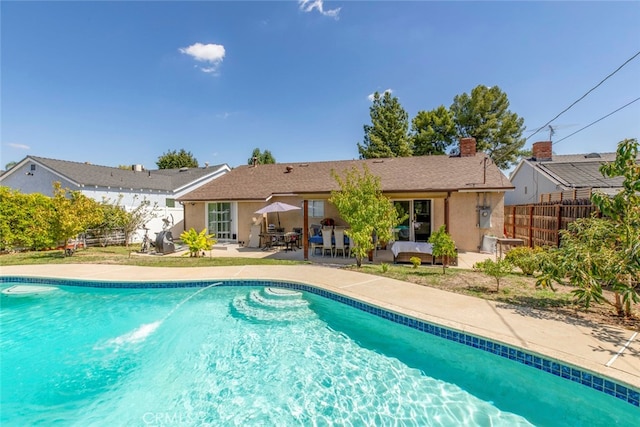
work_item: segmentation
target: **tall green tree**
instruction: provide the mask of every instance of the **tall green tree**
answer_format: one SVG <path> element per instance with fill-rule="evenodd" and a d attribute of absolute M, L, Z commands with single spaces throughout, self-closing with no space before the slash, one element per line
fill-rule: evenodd
<path fill-rule="evenodd" d="M 615 161 L 602 165 L 599 170 L 605 178 L 623 177 L 623 187 L 613 198 L 597 191 L 592 197 L 592 201 L 598 208 L 602 214 L 613 222 L 613 227 L 616 232 L 615 246 L 621 259 L 619 263 L 614 266 L 614 277 L 611 283 L 616 296 L 615 306 L 620 314 L 631 315 L 631 303 L 640 301 L 640 165 L 637 160 L 639 147 L 637 139 L 625 139 L 618 144 Z"/>
<path fill-rule="evenodd" d="M 357 266 L 361 267 L 363 258 L 374 248 L 373 236 L 374 232 L 380 241 L 389 241 L 392 237 L 392 230 L 405 218 L 399 218 L 396 210 L 388 198 L 382 194 L 380 178 L 370 173 L 365 164 L 362 172 L 356 167 L 346 171 L 343 177 L 332 170 L 332 175 L 336 180 L 341 189 L 337 191 L 332 191 L 329 201 L 336 206 L 341 218 L 347 222 L 350 228 L 347 233 L 355 244 L 351 251 L 355 253 Z"/>
<path fill-rule="evenodd" d="M 15 161 L 11 161 L 9 162 L 5 165 L 5 170 L 9 170 L 10 169 L 18 163 Z"/>
<path fill-rule="evenodd" d="M 498 86 L 488 87 L 481 84 L 472 90 L 470 95 L 466 93 L 454 97 L 454 101 L 450 109 L 455 124 L 458 137 L 475 137 L 477 144 L 477 150 L 486 152 L 500 169 L 505 169 L 515 163 L 522 154 L 522 148 L 527 140 L 521 136 L 524 130 L 524 119 L 509 110 L 509 102 L 506 94 Z"/>
<path fill-rule="evenodd" d="M 406 157 L 412 155 L 411 147 L 409 141 L 408 131 L 409 127 L 408 115 L 399 102 L 397 97 L 393 97 L 388 90 L 382 96 L 376 91 L 373 96 L 373 102 L 370 108 L 371 125 L 364 125 L 364 139 L 362 144 L 357 143 L 360 159 L 396 157 Z"/>
<path fill-rule="evenodd" d="M 168 151 L 159 157 L 156 163 L 159 169 L 170 169 L 186 167 L 190 167 L 194 168 L 198 167 L 198 163 L 197 159 L 193 156 L 191 152 L 187 152 L 185 149 L 180 149 L 180 151 L 173 150 Z"/>
<path fill-rule="evenodd" d="M 590 198 L 602 214 L 602 218 L 585 218 L 579 219 L 570 224 L 567 230 L 561 230 L 561 247 L 549 253 L 542 263 L 542 273 L 537 282 L 540 286 L 550 286 L 554 281 L 562 283 L 566 280 L 577 288 L 573 292 L 579 302 L 583 303 L 588 308 L 591 302 L 608 303 L 603 294 L 603 289 L 607 288 L 615 292 L 613 305 L 618 315 L 632 317 L 632 305 L 640 300 L 640 166 L 636 161 L 638 154 L 638 142 L 634 139 L 628 139 L 619 143 L 615 161 L 601 166 L 600 170 L 604 177 L 623 177 L 623 189 L 613 197 L 597 192 Z"/>
<path fill-rule="evenodd" d="M 259 148 L 255 148 L 252 153 L 251 157 L 248 160 L 247 164 L 252 165 L 255 157 L 257 164 L 276 164 L 276 159 L 269 150 L 265 150 L 263 153 Z"/>
<path fill-rule="evenodd" d="M 456 143 L 457 136 L 455 124 L 452 116 L 449 110 L 442 105 L 431 111 L 419 111 L 412 121 L 411 132 L 411 142 L 414 156 L 428 155 L 446 154 L 449 147 Z"/>

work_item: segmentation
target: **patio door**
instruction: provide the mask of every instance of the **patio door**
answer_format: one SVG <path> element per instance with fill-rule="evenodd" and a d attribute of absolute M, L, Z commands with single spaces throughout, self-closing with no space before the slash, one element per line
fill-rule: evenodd
<path fill-rule="evenodd" d="M 394 231 L 394 238 L 398 241 L 408 241 L 427 242 L 431 234 L 431 223 L 432 219 L 431 214 L 431 200 L 426 199 L 424 200 L 399 200 L 393 202 L 396 209 L 400 217 L 407 216 L 403 222 L 398 225 Z"/>
<path fill-rule="evenodd" d="M 399 217 L 403 217 L 406 215 L 408 215 L 403 222 L 398 225 L 394 231 L 394 236 L 395 240 L 400 241 L 411 241 L 411 224 L 412 218 L 410 214 L 412 212 L 411 207 L 411 201 L 407 200 L 408 201 L 394 201 L 394 206 L 397 212 Z"/>
<path fill-rule="evenodd" d="M 413 229 L 414 233 L 414 240 L 417 242 L 427 242 L 431 234 L 431 200 L 413 200 L 414 225 Z"/>
<path fill-rule="evenodd" d="M 209 234 L 213 234 L 217 241 L 228 241 L 235 240 L 235 233 L 232 227 L 232 204 L 229 202 L 214 202 L 208 204 L 208 230 Z"/>

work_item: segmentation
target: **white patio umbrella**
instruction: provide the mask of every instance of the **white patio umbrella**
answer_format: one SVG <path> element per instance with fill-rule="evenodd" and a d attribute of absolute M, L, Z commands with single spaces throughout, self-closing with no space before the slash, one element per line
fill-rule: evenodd
<path fill-rule="evenodd" d="M 302 208 L 295 206 L 280 202 L 274 202 L 255 212 L 256 213 L 260 214 L 276 212 L 278 215 L 278 226 L 280 229 L 280 223 L 279 212 L 284 212 L 294 210 L 298 210 Z"/>

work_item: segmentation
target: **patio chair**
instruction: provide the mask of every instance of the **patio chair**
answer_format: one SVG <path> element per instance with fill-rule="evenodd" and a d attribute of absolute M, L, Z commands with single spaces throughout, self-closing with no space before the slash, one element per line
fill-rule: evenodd
<path fill-rule="evenodd" d="M 300 249 L 300 242 L 303 237 L 303 228 L 299 227 L 295 227 L 291 230 L 293 230 L 293 232 L 297 234 L 297 238 L 296 243 L 298 249 Z"/>
<path fill-rule="evenodd" d="M 309 230 L 309 242 L 311 249 L 311 255 L 315 257 L 316 251 L 319 249 L 322 253 L 322 248 L 320 232 L 320 227 L 315 227 L 311 226 Z"/>
<path fill-rule="evenodd" d="M 323 242 L 322 249 L 322 256 L 325 256 L 326 251 L 329 251 L 331 257 L 335 256 L 334 255 L 333 245 L 332 240 L 332 229 L 330 228 L 323 228 L 322 235 Z"/>
<path fill-rule="evenodd" d="M 295 251 L 297 245 L 298 235 L 297 233 L 293 232 L 288 232 L 290 233 L 285 233 L 284 237 L 285 251 L 292 250 L 290 251 Z"/>
<path fill-rule="evenodd" d="M 345 258 L 346 254 L 344 240 L 344 229 L 340 228 L 335 228 L 334 233 L 335 242 L 334 251 L 334 256 L 338 256 L 338 251 L 342 251 L 343 258 Z"/>

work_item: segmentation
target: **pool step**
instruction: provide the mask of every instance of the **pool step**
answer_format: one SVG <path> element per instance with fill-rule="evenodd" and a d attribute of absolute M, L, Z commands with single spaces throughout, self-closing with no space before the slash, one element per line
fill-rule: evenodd
<path fill-rule="evenodd" d="M 264 288 L 260 290 L 251 290 L 247 295 L 236 297 L 231 304 L 231 311 L 233 315 L 249 320 L 285 322 L 299 321 L 316 315 L 308 307 L 309 303 L 301 297 L 303 293 L 275 288 Z"/>
<path fill-rule="evenodd" d="M 254 306 L 277 309 L 291 307 L 307 307 L 309 303 L 302 298 L 302 293 L 291 294 L 293 293 L 285 294 L 274 293 L 270 288 L 266 288 L 260 291 L 256 290 L 252 290 L 247 297 Z"/>
<path fill-rule="evenodd" d="M 2 290 L 1 293 L 8 296 L 14 296 L 19 297 L 36 295 L 53 291 L 59 289 L 59 288 L 51 286 L 19 285 L 15 285 Z"/>

